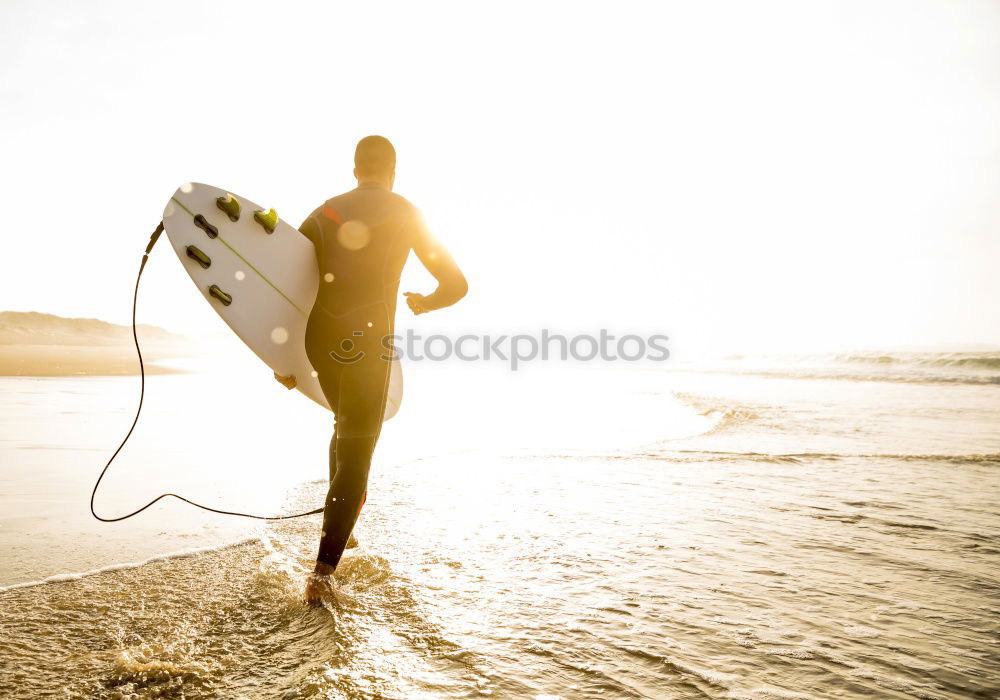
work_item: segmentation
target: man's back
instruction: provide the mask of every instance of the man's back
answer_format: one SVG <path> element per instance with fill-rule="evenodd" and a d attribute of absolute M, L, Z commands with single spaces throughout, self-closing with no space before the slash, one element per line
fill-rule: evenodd
<path fill-rule="evenodd" d="M 366 183 L 353 190 L 329 199 L 309 216 L 300 229 L 315 245 L 321 282 L 316 303 L 323 311 L 338 317 L 360 308 L 380 303 L 386 305 L 390 320 L 394 313 L 400 275 L 411 248 L 420 247 L 428 237 L 419 212 L 404 198 L 377 184 Z"/>

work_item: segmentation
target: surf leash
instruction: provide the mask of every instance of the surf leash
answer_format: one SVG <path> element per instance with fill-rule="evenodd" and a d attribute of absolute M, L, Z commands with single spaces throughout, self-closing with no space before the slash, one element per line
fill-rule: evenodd
<path fill-rule="evenodd" d="M 297 518 L 324 512 L 324 508 L 319 508 L 306 512 L 296 514 L 273 516 L 265 516 L 219 509 L 200 504 L 178 494 L 172 493 L 163 493 L 141 507 L 127 514 L 108 518 L 98 515 L 95 510 L 94 503 L 98 488 L 108 469 L 130 438 L 138 422 L 143 404 L 145 392 L 145 378 L 144 363 L 137 335 L 136 322 L 136 313 L 139 284 L 150 253 L 164 229 L 162 220 L 151 235 L 141 262 L 134 289 L 131 327 L 140 369 L 140 396 L 134 419 L 126 435 L 101 471 L 93 487 L 90 499 L 90 510 L 94 518 L 103 522 L 119 522 L 139 514 L 164 498 L 173 497 L 198 508 L 214 513 L 263 520 L 280 520 Z"/>

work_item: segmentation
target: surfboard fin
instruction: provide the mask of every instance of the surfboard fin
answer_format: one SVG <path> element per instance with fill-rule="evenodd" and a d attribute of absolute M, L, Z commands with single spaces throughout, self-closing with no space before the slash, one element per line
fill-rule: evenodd
<path fill-rule="evenodd" d="M 205 231 L 208 236 L 213 239 L 218 236 L 218 228 L 208 222 L 206 218 L 201 214 L 197 214 L 194 218 L 195 225 Z"/>
<path fill-rule="evenodd" d="M 273 208 L 266 211 L 264 210 L 259 210 L 254 212 L 254 218 L 265 230 L 269 234 L 273 233 L 276 228 L 278 221 L 278 216 L 275 210 Z"/>
<path fill-rule="evenodd" d="M 219 288 L 218 286 L 213 284 L 209 287 L 209 292 L 211 296 L 219 300 L 223 305 L 228 306 L 232 303 L 232 297 Z"/>
<path fill-rule="evenodd" d="M 241 207 L 239 202 L 232 194 L 227 192 L 224 196 L 221 196 L 216 199 L 216 203 L 219 209 L 225 213 L 232 222 L 237 222 L 240 217 Z"/>
<path fill-rule="evenodd" d="M 187 256 L 200 264 L 202 268 L 206 269 L 210 267 L 211 263 L 211 258 L 194 245 L 189 245 L 186 249 Z"/>

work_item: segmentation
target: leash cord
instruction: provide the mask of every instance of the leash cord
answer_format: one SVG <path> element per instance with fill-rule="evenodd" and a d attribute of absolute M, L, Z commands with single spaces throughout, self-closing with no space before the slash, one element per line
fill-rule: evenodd
<path fill-rule="evenodd" d="M 98 488 L 108 469 L 130 438 L 138 422 L 143 404 L 145 389 L 145 377 L 144 364 L 136 328 L 136 312 L 139 284 L 150 253 L 164 229 L 162 220 L 151 236 L 141 262 L 133 296 L 132 321 L 131 320 L 133 338 L 139 362 L 141 382 L 140 396 L 135 416 L 130 428 L 120 444 L 101 471 L 94 485 L 90 499 L 90 511 L 97 520 L 104 522 L 119 522 L 137 515 L 164 498 L 173 497 L 201 509 L 219 514 L 263 520 L 284 520 L 322 513 L 325 508 L 320 508 L 302 513 L 278 516 L 264 516 L 224 510 L 202 505 L 175 493 L 163 493 L 146 504 L 130 513 L 117 517 L 105 518 L 96 513 L 94 503 Z"/>

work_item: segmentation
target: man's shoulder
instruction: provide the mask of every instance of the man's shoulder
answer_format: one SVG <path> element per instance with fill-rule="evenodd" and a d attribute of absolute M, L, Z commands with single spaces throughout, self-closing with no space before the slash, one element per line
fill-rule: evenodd
<path fill-rule="evenodd" d="M 388 204 L 394 204 L 406 208 L 416 209 L 415 205 L 409 200 L 403 196 L 393 191 L 381 188 L 375 189 L 376 188 L 368 189 L 356 188 L 331 197 L 324 202 L 325 206 L 350 201 L 362 197 L 375 198 Z"/>
<path fill-rule="evenodd" d="M 407 198 L 395 192 L 384 189 L 355 189 L 332 197 L 325 201 L 317 210 L 322 210 L 324 207 L 335 210 L 339 208 L 348 209 L 353 209 L 358 206 L 364 209 L 374 206 L 385 213 L 395 217 L 400 217 L 408 219 L 419 218 L 420 214 L 419 209 Z"/>
<path fill-rule="evenodd" d="M 405 197 L 395 192 L 388 192 L 392 197 L 394 202 L 403 210 L 409 214 L 414 215 L 418 215 L 420 210 L 409 200 Z"/>

